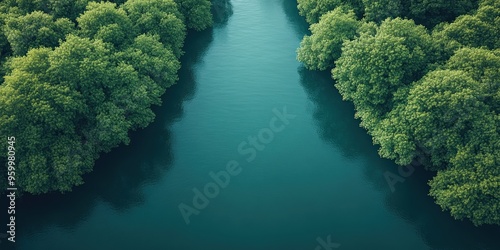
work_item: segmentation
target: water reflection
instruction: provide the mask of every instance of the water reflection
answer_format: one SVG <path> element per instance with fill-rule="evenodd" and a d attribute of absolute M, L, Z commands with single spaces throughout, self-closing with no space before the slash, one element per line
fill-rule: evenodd
<path fill-rule="evenodd" d="M 309 34 L 309 26 L 299 14 L 297 8 L 297 0 L 281 0 L 283 9 L 287 17 L 288 21 L 294 29 L 297 36 L 301 39 L 305 34 Z"/>
<path fill-rule="evenodd" d="M 232 5 L 230 0 L 212 0 L 212 4 L 211 9 L 213 16 L 215 27 L 221 26 L 227 24 L 228 21 L 230 17 L 233 13 Z"/>
<path fill-rule="evenodd" d="M 173 159 L 171 151 L 171 136 L 170 125 L 183 116 L 182 103 L 193 96 L 196 90 L 196 84 L 192 70 L 194 65 L 198 62 L 212 40 L 212 30 L 190 33 L 186 42 L 186 53 L 181 60 L 183 66 L 179 73 L 180 77 L 178 84 L 171 87 L 162 98 L 163 106 L 152 108 L 156 115 L 156 120 L 145 129 L 131 133 L 131 142 L 129 146 L 121 146 L 102 156 L 97 162 L 93 172 L 84 176 L 85 185 L 74 188 L 73 192 L 66 194 L 51 194 L 39 196 L 25 196 L 19 203 L 18 213 L 20 233 L 21 238 L 37 232 L 41 232 L 53 225 L 71 229 L 76 227 L 88 217 L 96 206 L 102 202 L 109 204 L 114 209 L 121 212 L 145 202 L 143 189 L 144 185 L 153 183 L 159 180 L 170 167 Z"/>
<path fill-rule="evenodd" d="M 333 85 L 333 81 L 328 72 L 310 71 L 301 66 L 298 70 L 301 83 L 305 90 L 312 105 L 311 111 L 312 111 L 318 128 L 318 132 L 322 139 L 333 145 L 340 150 L 344 157 L 353 158 L 367 151 L 371 147 L 369 137 L 360 132 L 359 121 L 354 119 L 354 108 L 351 103 L 342 101 L 340 95 Z M 357 147 L 352 146 L 353 142 L 356 143 Z"/>
<path fill-rule="evenodd" d="M 341 101 L 341 98 L 333 87 L 333 83 L 328 72 L 313 72 L 300 68 L 299 72 L 302 83 L 309 96 L 310 100 L 314 102 L 313 114 L 322 139 L 340 149 L 344 156 L 351 158 L 363 158 L 367 164 L 362 164 L 364 176 L 374 187 L 385 195 L 385 204 L 388 209 L 415 227 L 416 231 L 432 249 L 500 249 L 500 241 L 498 237 L 500 233 L 500 226 L 490 226 L 474 227 L 469 221 L 458 221 L 453 219 L 448 212 L 443 212 L 428 195 L 428 188 L 427 181 L 432 177 L 433 173 L 418 169 L 402 183 L 396 184 L 394 194 L 390 189 L 384 175 L 388 171 L 398 175 L 397 166 L 391 161 L 379 157 L 377 153 L 377 147 L 372 145 L 368 135 L 360 128 L 356 128 L 358 122 L 352 119 L 353 115 L 353 106 Z"/>
<path fill-rule="evenodd" d="M 440 208 L 428 194 L 429 188 L 426 181 L 432 178 L 433 174 L 422 170 L 417 170 L 414 175 L 408 177 L 404 183 L 399 184 L 395 193 L 389 192 L 386 194 L 385 203 L 388 208 L 396 214 L 415 226 L 417 232 L 432 249 L 443 249 L 465 250 L 480 249 L 484 250 L 489 249 L 500 249 L 500 226 L 488 226 L 474 227 L 470 221 L 458 221 L 452 218 L 448 212 L 443 212 Z"/>
<path fill-rule="evenodd" d="M 352 119 L 354 112 L 354 107 L 349 103 L 341 101 L 341 97 L 333 86 L 334 83 L 329 72 L 319 72 L 309 71 L 301 67 L 298 71 L 301 77 L 301 83 L 313 104 L 312 111 L 320 134 L 322 139 L 340 149 L 346 158 L 355 157 L 364 159 L 368 164 L 362 164 L 364 176 L 376 189 L 383 193 L 385 198 L 384 202 L 386 207 L 395 214 L 414 226 L 415 230 L 431 249 L 452 249 L 456 250 L 465 249 L 500 249 L 500 241 L 498 237 L 500 230 L 500 226 L 487 226 L 475 227 L 468 221 L 458 221 L 453 219 L 448 212 L 442 212 L 439 206 L 435 204 L 432 198 L 427 195 L 429 188 L 426 182 L 432 178 L 433 173 L 418 169 L 402 183 L 397 184 L 395 192 L 391 191 L 383 175 L 387 171 L 398 174 L 396 165 L 391 161 L 380 158 L 376 152 L 377 147 L 372 145 L 369 137 L 363 129 L 357 127 L 359 122 Z M 300 23 L 307 25 L 303 19 L 297 15 L 295 0 L 283 0 L 283 7 L 289 19 L 297 33 L 306 34 Z M 396 234 L 394 240 L 398 240 Z"/>

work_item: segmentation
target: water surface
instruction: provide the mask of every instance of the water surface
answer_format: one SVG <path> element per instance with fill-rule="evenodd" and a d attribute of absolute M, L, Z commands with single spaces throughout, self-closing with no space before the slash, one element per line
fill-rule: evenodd
<path fill-rule="evenodd" d="M 474 227 L 468 222 L 456 221 L 439 209 L 427 195 L 426 181 L 433 176 L 418 169 L 391 190 L 384 176 L 388 173 L 399 175 L 397 167 L 393 162 L 379 158 L 370 138 L 354 118 L 353 105 L 342 100 L 327 72 L 312 72 L 305 70 L 295 58 L 295 52 L 303 35 L 307 33 L 307 25 L 297 13 L 294 0 L 233 0 L 233 16 L 210 31 L 189 34 L 178 84 L 167 90 L 162 107 L 155 107 L 156 121 L 146 129 L 132 133 L 130 145 L 117 148 L 99 159 L 93 172 L 85 176 L 86 184 L 65 195 L 48 195 L 40 197 L 26 197 L 18 203 L 17 249 L 29 250 L 130 249 L 209 249 L 223 250 L 276 249 L 296 250 L 314 249 L 329 237 L 339 249 L 500 249 L 500 227 Z M 207 183 L 214 182 L 208 173 L 223 171 L 229 161 L 237 161 L 241 170 L 197 215 L 190 216 L 188 225 L 179 210 L 179 204 L 193 205 L 194 188 L 202 190 Z M 238 146 L 260 132 L 269 143 L 261 145 L 254 155 L 238 152 Z M 278 119 L 276 123 L 282 130 L 269 134 L 267 129 L 278 111 L 285 110 L 292 116 L 287 124 Z"/>

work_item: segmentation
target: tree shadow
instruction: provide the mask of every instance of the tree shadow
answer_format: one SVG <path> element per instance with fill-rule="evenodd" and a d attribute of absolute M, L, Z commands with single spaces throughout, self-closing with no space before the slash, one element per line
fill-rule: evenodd
<path fill-rule="evenodd" d="M 211 3 L 212 3 L 211 8 L 211 12 L 213 16 L 214 23 L 214 27 L 219 27 L 227 24 L 228 21 L 233 12 L 231 0 L 212 0 Z"/>
<path fill-rule="evenodd" d="M 213 39 L 212 29 L 200 32 L 193 32 L 188 35 L 185 46 L 186 54 L 181 58 L 182 66 L 179 72 L 180 79 L 178 83 L 168 89 L 162 98 L 163 106 L 156 106 L 152 108 L 156 116 L 155 121 L 145 128 L 130 133 L 131 143 L 127 146 L 122 145 L 103 155 L 96 162 L 93 172 L 84 175 L 85 184 L 74 188 L 73 191 L 65 194 L 53 193 L 38 196 L 26 195 L 19 200 L 16 213 L 16 224 L 23 229 L 18 232 L 20 238 L 34 233 L 43 231 L 53 225 L 69 229 L 75 228 L 89 217 L 95 207 L 104 202 L 116 211 L 123 212 L 145 202 L 144 193 L 144 187 L 161 179 L 172 165 L 173 159 L 171 148 L 172 135 L 170 129 L 171 125 L 183 116 L 183 102 L 192 98 L 196 90 L 196 81 L 194 77 L 193 68 L 200 60 Z"/>
<path fill-rule="evenodd" d="M 431 249 L 438 249 L 442 250 L 449 249 L 459 250 L 464 249 L 500 249 L 500 227 L 491 225 L 476 227 L 469 221 L 458 221 L 452 218 L 448 212 L 443 212 L 440 208 L 428 194 L 429 188 L 427 182 L 433 177 L 434 173 L 426 171 L 420 168 L 416 168 L 413 174 L 404 178 L 404 182 L 395 184 L 395 191 L 392 192 L 384 176 L 388 171 L 398 176 L 398 169 L 393 161 L 380 158 L 377 153 L 378 146 L 373 146 L 370 137 L 363 129 L 359 127 L 359 121 L 353 119 L 354 113 L 354 106 L 349 102 L 344 102 L 335 87 L 330 72 L 309 71 L 301 66 L 298 70 L 301 79 L 301 83 L 307 93 L 311 103 L 311 107 L 318 131 L 322 139 L 340 150 L 345 157 L 362 159 L 370 164 L 362 164 L 364 176 L 377 190 L 383 193 L 385 198 L 384 202 L 386 207 L 395 214 L 414 227 L 419 235 Z M 299 36 L 308 34 L 300 23 L 307 26 L 305 20 L 297 14 L 295 0 L 283 0 L 283 7 L 289 19 Z"/>
<path fill-rule="evenodd" d="M 342 101 L 340 94 L 334 86 L 334 83 L 330 76 L 329 72 L 310 71 L 303 67 L 299 67 L 298 71 L 300 76 L 301 83 L 308 96 L 311 106 L 307 108 L 312 111 L 320 136 L 322 139 L 340 150 L 343 156 L 349 158 L 353 158 L 371 149 L 371 140 L 364 134 L 359 132 L 362 130 L 359 126 L 359 120 L 354 120 L 354 106 L 348 102 Z M 356 142 L 357 147 L 352 147 L 352 141 Z"/>
<path fill-rule="evenodd" d="M 394 192 L 387 192 L 385 199 L 385 205 L 396 214 L 415 227 L 416 231 L 431 248 L 440 250 L 449 249 L 457 250 L 490 249 L 500 249 L 500 240 L 497 235 L 500 235 L 500 226 L 486 225 L 477 227 L 467 220 L 460 221 L 453 218 L 448 211 L 442 211 L 441 209 L 428 194 L 430 188 L 426 183 L 434 176 L 433 172 L 426 171 L 422 169 L 416 169 L 414 174 L 405 179 L 405 183 L 399 183 Z M 395 169 L 394 173 L 398 173 Z"/>
<path fill-rule="evenodd" d="M 292 25 L 298 38 L 302 39 L 303 36 L 306 35 L 310 34 L 309 30 L 309 26 L 308 24 L 302 16 L 300 16 L 297 7 L 297 0 L 281 0 L 284 13 L 285 13 L 289 23 Z"/>

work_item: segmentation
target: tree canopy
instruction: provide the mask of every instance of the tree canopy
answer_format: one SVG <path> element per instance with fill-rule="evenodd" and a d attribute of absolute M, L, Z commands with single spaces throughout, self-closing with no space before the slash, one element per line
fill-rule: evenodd
<path fill-rule="evenodd" d="M 0 31 L 1 72 L 2 79 L 0 86 L 0 138 L 15 136 L 18 142 L 16 146 L 16 183 L 19 191 L 35 194 L 57 191 L 65 192 L 84 182 L 82 175 L 91 171 L 100 153 L 108 151 L 122 143 L 129 144 L 128 132 L 148 125 L 155 118 L 150 106 L 161 104 L 160 97 L 166 89 L 177 81 L 177 72 L 180 68 L 179 60 L 186 35 L 187 28 L 201 30 L 211 26 L 210 2 L 206 0 L 200 1 L 175 1 L 171 0 L 90 2 L 86 0 L 8 0 L 0 3 Z M 7 162 L 7 147 L 0 149 L 0 163 Z M 5 191 L 6 173 L 2 169 L 0 185 Z"/>
<path fill-rule="evenodd" d="M 311 36 L 305 36 L 298 51 L 298 60 L 302 61 L 310 69 L 315 69 L 324 70 L 333 67 L 334 61 L 340 57 L 343 41 L 353 39 L 355 38 L 358 27 L 360 26 L 360 22 L 355 19 L 354 11 L 339 7 L 321 16 L 321 22 L 310 25 Z"/>
<path fill-rule="evenodd" d="M 340 0 L 297 0 L 298 4 L 299 13 L 305 17 L 307 21 L 311 24 L 319 22 L 321 16 L 334 9 L 338 7 L 345 7 L 353 9 L 358 16 L 358 17 L 362 16 L 363 12 L 363 6 L 361 0 L 350 0 L 346 1 Z"/>
<path fill-rule="evenodd" d="M 186 24 L 183 21 L 184 17 L 173 0 L 157 0 L 152 2 L 147 2 L 139 0 L 128 0 L 123 6 L 132 20 L 135 29 L 138 29 L 139 33 L 157 35 L 159 36 L 161 42 L 172 50 L 177 57 L 180 57 L 185 37 Z"/>
<path fill-rule="evenodd" d="M 40 11 L 35 11 L 28 14 L 12 18 L 7 19 L 4 27 L 5 31 L 5 35 L 14 55 L 25 55 L 29 49 L 41 47 L 53 47 L 57 46 L 60 40 L 64 39 L 67 34 L 71 33 L 74 29 L 74 25 L 68 18 L 61 18 L 54 20 L 54 18 L 50 15 Z"/>
<path fill-rule="evenodd" d="M 175 1 L 179 7 L 180 12 L 185 16 L 186 20 L 185 19 L 186 26 L 190 29 L 198 30 L 202 30 L 209 27 L 213 24 L 213 18 L 211 14 L 211 2 L 207 0 L 175 0 Z"/>
<path fill-rule="evenodd" d="M 330 69 L 337 88 L 345 100 L 353 101 L 356 109 L 356 117 L 361 118 L 361 124 L 373 138 L 373 143 L 380 145 L 379 154 L 401 165 L 419 165 L 431 171 L 436 171 L 436 176 L 429 182 L 431 195 L 442 209 L 449 211 L 454 218 L 471 220 L 475 225 L 488 224 L 500 224 L 500 73 L 500 2 L 493 0 L 471 1 L 433 1 L 363 0 L 363 16 L 357 18 L 350 14 L 348 20 L 351 25 L 343 24 L 341 30 L 336 26 L 340 20 L 346 20 L 346 13 L 354 13 L 347 3 L 339 10 L 337 1 L 298 0 L 299 11 L 311 25 L 311 36 L 305 36 L 298 51 L 298 58 L 309 69 L 321 70 Z"/>

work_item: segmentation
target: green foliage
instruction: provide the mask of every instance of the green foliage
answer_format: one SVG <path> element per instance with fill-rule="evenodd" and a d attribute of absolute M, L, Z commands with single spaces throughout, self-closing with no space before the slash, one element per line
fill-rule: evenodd
<path fill-rule="evenodd" d="M 5 31 L 6 37 L 12 49 L 14 55 L 25 55 L 29 49 L 41 47 L 53 47 L 57 46 L 60 40 L 64 39 L 65 36 L 73 31 L 74 25 L 69 19 L 61 18 L 56 20 L 50 15 L 40 11 L 36 11 L 29 14 L 17 17 L 10 16 L 5 22 Z"/>
<path fill-rule="evenodd" d="M 322 16 L 320 22 L 316 24 L 312 24 L 310 28 L 312 35 L 310 36 L 305 36 L 298 51 L 298 60 L 304 63 L 308 69 L 314 69 L 325 70 L 325 69 L 334 67 L 334 61 L 340 57 L 342 45 L 344 41 L 354 39 L 356 35 L 356 32 L 360 25 L 360 22 L 356 20 L 355 16 L 353 11 L 348 11 L 342 8 L 337 8 L 334 10 L 329 12 Z"/>
<path fill-rule="evenodd" d="M 379 23 L 387 18 L 393 18 L 401 16 L 402 10 L 401 0 L 362 0 L 363 4 L 365 7 L 365 16 L 366 20 L 375 22 Z"/>
<path fill-rule="evenodd" d="M 336 62 L 337 67 L 333 69 L 332 73 L 337 82 L 336 86 L 345 99 L 354 102 L 360 116 L 368 110 L 377 117 L 381 117 L 386 113 L 391 110 L 394 105 L 393 100 L 393 94 L 400 88 L 408 85 L 422 76 L 425 72 L 428 60 L 427 49 L 431 45 L 430 37 L 424 27 L 415 25 L 412 20 L 405 20 L 397 18 L 384 21 L 378 29 L 375 35 L 363 33 L 355 40 L 345 42 L 341 58 Z M 372 127 L 368 124 L 375 124 L 379 119 L 362 121 L 368 128 Z"/>
<path fill-rule="evenodd" d="M 84 10 L 86 5 L 88 4 L 89 0 L 5 0 L 4 6 L 16 8 L 22 15 L 28 14 L 35 11 L 41 11 L 48 14 L 52 15 L 57 18 L 67 18 L 74 21 Z"/>
<path fill-rule="evenodd" d="M 433 71 L 427 75 L 411 89 L 406 101 L 392 111 L 380 124 L 374 133 L 374 140 L 381 145 L 380 154 L 385 157 L 395 159 L 400 165 L 408 164 L 416 158 L 427 167 L 439 171 L 435 179 L 430 182 L 432 195 L 443 209 L 449 210 L 453 216 L 460 219 L 467 218 L 477 225 L 488 223 L 498 223 L 499 213 L 490 209 L 499 206 L 498 193 L 498 184 L 500 155 L 497 153 L 500 139 L 498 130 L 500 109 L 499 89 L 498 85 L 500 60 L 499 53 L 485 49 L 465 48 L 458 51 L 444 66 L 449 69 Z M 469 179 L 462 179 L 467 175 Z"/>
<path fill-rule="evenodd" d="M 353 9 L 359 19 L 364 18 L 368 21 L 373 21 L 379 23 L 389 17 L 394 18 L 399 17 L 413 19 L 417 24 L 421 24 L 427 27 L 432 27 L 442 22 L 451 22 L 457 17 L 461 15 L 467 14 L 478 7 L 479 0 L 461 0 L 457 1 L 435 0 L 413 0 L 409 1 L 395 0 L 350 0 L 346 1 L 338 0 L 297 0 L 298 4 L 299 13 L 304 16 L 309 24 L 317 23 L 322 15 L 338 7 L 344 6 Z M 487 0 L 492 2 L 495 0 Z"/>
<path fill-rule="evenodd" d="M 500 129 L 500 117 L 498 113 L 488 112 L 486 108 L 485 110 L 478 110 L 480 118 L 474 120 L 462 145 L 458 145 L 456 155 L 450 160 L 451 166 L 445 170 L 441 171 L 429 182 L 430 188 L 430 194 L 443 209 L 450 211 L 451 215 L 457 219 L 470 219 L 475 225 L 490 224 L 500 224 L 500 171 L 499 167 L 500 159 Z"/>
<path fill-rule="evenodd" d="M 176 73 L 180 68 L 180 64 L 171 51 L 164 47 L 164 46 L 159 40 L 158 36 L 144 35 L 140 35 L 129 48 L 118 56 L 120 59 L 129 63 L 142 75 L 147 76 L 158 84 L 164 88 L 168 87 L 175 83 L 177 79 Z"/>
<path fill-rule="evenodd" d="M 6 57 L 11 54 L 11 48 L 3 28 L 5 25 L 6 20 L 12 17 L 13 16 L 14 17 L 17 15 L 14 13 L 9 11 L 11 10 L 8 6 L 0 4 L 0 59 L 4 61 Z M 0 81 L 1 82 L 4 80 L 2 79 Z M 0 75 L 1 76 L 3 76 L 3 74 Z"/>
<path fill-rule="evenodd" d="M 116 4 L 107 2 L 95 3 L 97 2 L 90 2 L 87 6 L 86 10 L 82 15 L 77 18 L 78 25 L 80 29 L 79 32 L 81 36 L 89 38 L 101 39 L 105 42 L 108 42 L 118 47 L 131 41 L 136 33 L 133 29 L 133 25 L 126 12 L 121 9 L 117 9 Z"/>
<path fill-rule="evenodd" d="M 38 73 L 44 73 L 48 67 L 47 60 L 52 50 L 43 48 L 31 50 L 25 57 L 16 58 L 12 64 L 13 69 L 10 74 L 6 76 L 4 84 L 0 86 L 0 114 L 0 134 L 4 137 L 15 134 L 18 141 L 26 142 L 16 144 L 16 155 L 19 160 L 16 170 L 18 186 L 27 192 L 36 193 L 46 192 L 55 188 L 66 192 L 68 186 L 78 185 L 82 182 L 80 177 L 83 167 L 83 163 L 80 159 L 84 154 L 79 147 L 72 148 L 69 152 L 67 147 L 75 143 L 75 128 L 74 119 L 84 106 L 81 93 L 63 85 L 49 83 L 37 77 Z M 55 152 L 55 145 L 59 145 L 63 142 L 69 142 L 60 148 L 67 150 L 62 152 Z M 64 158 L 68 165 L 64 166 L 52 165 Z M 60 172 L 53 172 L 57 167 Z M 66 178 L 67 182 L 60 178 Z M 54 168 L 49 167 L 51 164 Z"/>
<path fill-rule="evenodd" d="M 476 9 L 478 5 L 479 0 L 458 0 L 454 1 L 442 0 L 410 0 L 409 3 L 408 17 L 414 19 L 416 23 L 422 24 L 428 27 L 432 27 L 441 22 L 448 22 L 453 21 L 456 17 L 461 15 L 466 14 L 472 10 Z"/>
<path fill-rule="evenodd" d="M 338 0 L 297 0 L 298 4 L 299 13 L 303 16 L 305 16 L 306 20 L 309 24 L 318 23 L 322 15 L 336 8 L 341 7 L 346 7 L 354 10 L 354 11 L 358 17 L 362 17 L 364 8 L 361 0 L 350 0 L 346 1 Z"/>
<path fill-rule="evenodd" d="M 462 169 L 458 168 L 453 168 L 438 172 L 437 176 L 428 184 L 431 186 L 430 194 L 443 209 L 449 210 L 452 216 L 457 219 L 470 219 L 475 225 L 490 224 L 500 224 L 500 184 L 500 179 L 498 171 L 498 160 L 495 165 L 471 167 Z M 485 157 L 489 157 L 499 158 L 498 153 L 493 156 L 491 154 Z M 477 154 L 473 151 L 463 153 L 467 154 Z M 486 156 L 478 154 L 482 158 Z M 497 147 L 497 153 L 500 148 Z"/>
<path fill-rule="evenodd" d="M 7 4 L 12 7 L 18 7 L 20 11 L 21 9 L 23 12 L 23 14 L 27 14 L 37 10 L 42 11 L 46 13 L 49 8 L 48 5 L 49 0 L 9 0 Z"/>
<path fill-rule="evenodd" d="M 194 29 L 207 28 L 211 23 L 210 13 L 196 11 L 192 9 L 205 10 L 206 3 L 192 2 L 187 9 L 180 10 L 178 5 L 172 0 L 141 1 L 129 0 L 119 7 L 113 2 L 91 2 L 87 4 L 87 0 L 8 0 L 0 4 L 0 45 L 3 82 L 0 86 L 0 137 L 15 136 L 20 143 L 16 144 L 16 178 L 19 191 L 37 194 L 55 191 L 65 192 L 83 183 L 82 175 L 92 170 L 94 162 L 101 152 L 106 152 L 120 144 L 129 142 L 128 132 L 148 125 L 155 118 L 150 106 L 160 104 L 160 97 L 168 87 L 176 82 L 180 63 L 178 59 L 186 36 L 185 20 L 191 20 Z M 6 162 L 6 148 L 0 148 L 0 163 Z M 1 179 L 5 180 L 6 171 L 0 171 Z M 0 186 L 4 187 L 6 183 L 2 181 Z"/>
<path fill-rule="evenodd" d="M 306 67 L 314 69 L 325 69 L 335 65 L 332 73 L 339 91 L 345 100 L 353 101 L 356 109 L 356 117 L 361 118 L 361 124 L 373 137 L 373 142 L 380 145 L 379 154 L 383 157 L 395 160 L 400 165 L 417 164 L 438 173 L 429 183 L 431 195 L 442 209 L 448 211 L 455 219 L 469 219 L 474 225 L 491 224 L 500 224 L 500 45 L 500 1 L 488 0 L 476 1 L 435 1 L 419 0 L 405 1 L 363 1 L 365 17 L 357 27 L 357 37 L 347 39 L 339 43 L 338 34 L 343 34 L 331 22 L 322 21 L 339 19 L 343 13 L 330 14 L 327 1 L 314 1 L 298 0 L 299 9 L 309 22 L 317 22 L 316 18 L 323 15 L 318 24 L 311 25 L 312 35 L 304 38 L 298 51 L 298 58 Z M 414 22 L 435 28 L 431 32 Z M 408 20 L 400 17 L 411 17 L 416 21 Z M 341 4 L 330 0 L 329 4 Z M 448 24 L 441 21 L 454 21 Z"/>
<path fill-rule="evenodd" d="M 2 96 L 10 97 L 2 99 L 2 113 L 7 115 L 1 119 L 3 135 L 12 134 L 19 135 L 19 140 L 30 142 L 25 148 L 20 147 L 18 173 L 24 177 L 19 184 L 26 192 L 41 193 L 52 190 L 69 191 L 71 187 L 82 183 L 81 175 L 91 169 L 91 164 L 99 152 L 106 151 L 119 144 L 129 142 L 128 130 L 146 126 L 153 120 L 154 115 L 148 107 L 154 103 L 159 104 L 159 97 L 165 88 L 159 85 L 148 76 L 140 74 L 130 65 L 120 60 L 113 53 L 111 48 L 101 41 L 69 35 L 67 40 L 54 50 L 44 48 L 31 50 L 26 57 L 16 58 L 12 64 L 12 70 L 1 87 Z M 170 59 L 175 62 L 164 62 L 162 69 L 171 74 L 170 78 L 175 79 L 179 66 L 176 58 L 157 41 L 155 46 L 149 48 L 143 44 L 145 51 L 141 54 L 138 47 L 137 51 L 147 63 L 158 59 L 153 56 L 165 54 L 170 55 L 161 59 Z M 139 45 L 144 38 L 137 38 Z M 150 39 L 142 42 L 151 42 L 155 40 Z"/>
<path fill-rule="evenodd" d="M 466 137 L 472 123 L 477 120 L 488 114 L 488 106 L 483 103 L 481 94 L 478 88 L 479 84 L 468 73 L 461 71 L 439 70 L 430 73 L 418 84 L 410 91 L 404 113 L 409 115 L 405 118 L 414 141 L 418 147 L 431 156 L 431 163 L 434 168 L 444 168 L 454 154 L 456 154 L 457 146 L 463 144 L 464 136 Z M 440 135 L 435 135 L 438 130 Z"/>
<path fill-rule="evenodd" d="M 182 53 L 182 48 L 185 37 L 186 27 L 183 21 L 184 17 L 177 8 L 177 4 L 172 0 L 155 0 L 146 2 L 141 0 L 128 0 L 123 6 L 134 24 L 134 28 L 140 32 L 138 33 L 157 35 L 159 36 L 160 40 L 164 45 L 169 47 L 178 58 Z"/>
<path fill-rule="evenodd" d="M 76 19 L 85 9 L 85 8 L 89 2 L 89 0 L 49 0 L 49 13 L 58 18 L 61 17 L 65 17 L 70 19 L 71 20 L 76 20 Z"/>
<path fill-rule="evenodd" d="M 454 56 L 449 59 L 446 65 L 447 68 L 457 70 L 461 70 L 468 73 L 474 80 L 480 83 L 481 94 L 489 106 L 493 108 L 495 112 L 500 113 L 500 101 L 499 97 L 500 85 L 499 78 L 500 80 L 500 49 L 494 50 L 494 51 L 482 48 L 481 49 L 475 48 L 464 48 L 457 51 Z"/>
<path fill-rule="evenodd" d="M 179 7 L 179 9 L 186 19 L 186 24 L 187 28 L 192 29 L 199 31 L 205 29 L 209 27 L 213 24 L 213 21 L 211 13 L 211 2 L 208 0 L 175 0 Z"/>
<path fill-rule="evenodd" d="M 491 49 L 500 48 L 500 42 L 497 35 L 500 34 L 500 3 L 494 1 L 495 5 L 488 5 L 488 1 L 484 1 L 480 6 L 476 13 L 472 15 L 464 15 L 459 17 L 453 23 L 446 25 L 442 31 L 447 40 L 459 43 L 461 46 L 472 47 L 480 47 L 485 46 Z"/>

